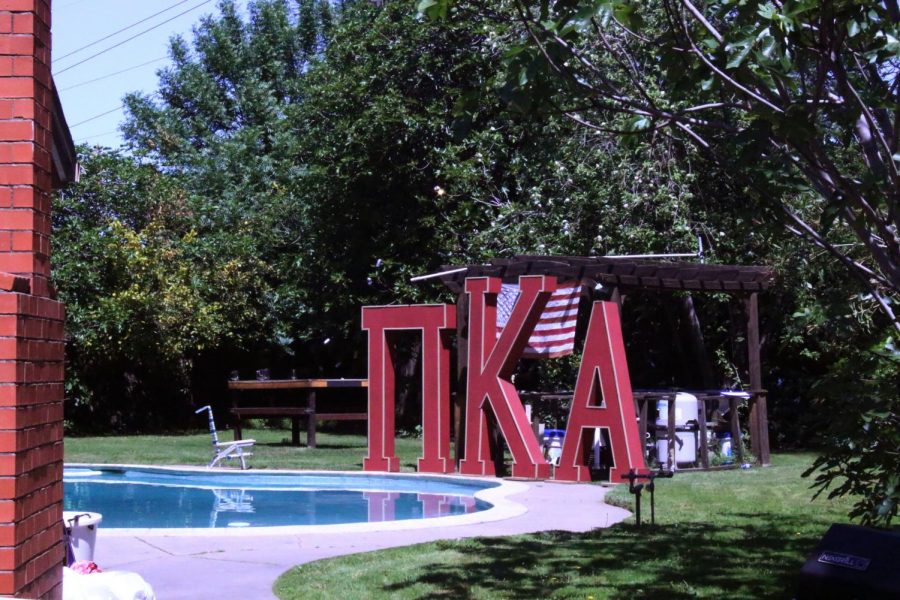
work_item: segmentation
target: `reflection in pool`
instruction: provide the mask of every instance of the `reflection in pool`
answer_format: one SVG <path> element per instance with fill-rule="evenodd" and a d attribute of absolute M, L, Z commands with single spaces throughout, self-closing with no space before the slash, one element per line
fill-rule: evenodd
<path fill-rule="evenodd" d="M 99 512 L 103 515 L 103 528 L 227 528 L 359 523 L 431 518 L 463 514 L 488 509 L 491 504 L 475 498 L 473 494 L 496 484 L 452 478 L 403 478 L 342 475 L 266 474 L 211 473 L 192 471 L 113 469 L 95 466 L 89 470 L 66 468 L 64 510 Z"/>

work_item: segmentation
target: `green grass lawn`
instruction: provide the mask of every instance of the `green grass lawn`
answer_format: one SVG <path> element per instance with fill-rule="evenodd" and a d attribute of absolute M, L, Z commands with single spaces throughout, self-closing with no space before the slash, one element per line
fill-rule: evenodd
<path fill-rule="evenodd" d="M 584 534 L 552 532 L 514 537 L 445 541 L 333 559 L 297 566 L 276 582 L 275 593 L 282 599 L 317 597 L 358 598 L 639 598 L 790 598 L 794 592 L 794 580 L 802 563 L 832 522 L 846 521 L 848 503 L 819 499 L 812 503 L 807 481 L 799 476 L 812 460 L 812 455 L 775 455 L 772 467 L 705 473 L 681 473 L 658 484 L 657 526 L 637 530 L 631 522 Z M 633 500 L 623 485 L 610 494 L 610 501 L 631 508 Z M 560 498 L 560 510 L 565 510 L 565 498 Z"/>
<path fill-rule="evenodd" d="M 65 437 L 65 462 L 173 465 L 206 465 L 212 457 L 211 439 L 208 432 L 189 434 L 150 436 Z M 290 445 L 291 433 L 289 429 L 244 429 L 244 437 L 257 440 L 249 463 L 251 468 L 361 470 L 363 457 L 367 454 L 366 437 L 361 435 L 346 435 L 317 432 L 317 448 L 309 449 L 305 445 L 298 447 Z M 421 441 L 413 439 L 397 438 L 396 443 L 397 454 L 401 461 L 401 471 L 414 471 L 417 457 L 421 455 Z M 223 442 L 234 439 L 231 431 L 221 431 L 219 437 Z M 305 444 L 305 433 L 301 431 L 301 442 Z M 239 466 L 237 462 L 230 463 Z"/>
<path fill-rule="evenodd" d="M 631 522 L 585 534 L 557 532 L 511 537 L 439 542 L 339 558 L 300 566 L 283 575 L 276 584 L 276 593 L 283 599 L 318 597 L 353 598 L 606 598 L 791 598 L 795 577 L 803 561 L 832 522 L 846 522 L 847 501 L 812 500 L 807 481 L 799 476 L 814 459 L 810 454 L 775 454 L 772 467 L 704 473 L 682 473 L 658 483 L 657 526 L 636 530 Z M 165 436 L 66 437 L 65 450 L 66 462 L 205 465 L 211 453 L 208 433 Z M 319 433 L 317 449 L 290 446 L 290 430 L 256 429 L 246 433 L 258 441 L 251 462 L 253 468 L 360 470 L 366 450 L 365 436 Z M 403 470 L 412 471 L 421 448 L 419 440 L 397 439 L 397 449 Z M 608 501 L 631 508 L 633 500 L 623 485 L 609 494 Z M 222 440 L 231 439 L 231 432 L 222 432 Z M 564 498 L 560 498 L 560 510 L 566 510 Z M 649 504 L 645 504 L 645 515 L 649 519 Z"/>

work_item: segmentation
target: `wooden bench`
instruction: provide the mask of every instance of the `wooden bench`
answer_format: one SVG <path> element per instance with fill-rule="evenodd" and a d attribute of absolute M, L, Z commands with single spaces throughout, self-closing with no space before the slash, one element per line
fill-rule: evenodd
<path fill-rule="evenodd" d="M 289 379 L 287 380 L 237 380 L 228 382 L 228 387 L 232 397 L 231 413 L 235 416 L 235 440 L 242 440 L 242 419 L 255 417 L 272 418 L 282 417 L 292 419 L 292 444 L 300 445 L 300 418 L 307 419 L 307 447 L 316 448 L 316 421 L 368 421 L 368 414 L 364 412 L 318 412 L 316 408 L 316 391 L 323 389 L 363 389 L 368 387 L 368 379 Z M 242 404 L 243 393 L 253 391 L 285 391 L 287 390 L 301 390 L 305 399 L 304 406 L 292 405 L 263 406 Z"/>

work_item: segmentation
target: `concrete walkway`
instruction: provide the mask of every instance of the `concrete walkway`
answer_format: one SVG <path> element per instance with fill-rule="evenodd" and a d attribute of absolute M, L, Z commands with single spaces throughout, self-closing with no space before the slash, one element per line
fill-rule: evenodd
<path fill-rule="evenodd" d="M 605 489 L 599 486 L 547 482 L 507 483 L 506 498 L 497 503 L 498 508 L 481 514 L 487 515 L 495 510 L 495 520 L 480 522 L 452 517 L 433 522 L 423 521 L 410 525 L 380 524 L 388 529 L 373 531 L 369 526 L 343 526 L 284 528 L 284 533 L 255 534 L 252 530 L 216 530 L 208 535 L 160 534 L 155 530 L 119 532 L 99 528 L 95 561 L 106 570 L 125 570 L 138 572 L 151 584 L 160 600 L 238 600 L 274 598 L 272 587 L 277 577 L 295 565 L 330 557 L 439 540 L 483 536 L 502 536 L 550 530 L 583 531 L 610 526 L 630 516 L 628 511 L 603 503 Z M 461 524 L 445 526 L 452 519 Z"/>

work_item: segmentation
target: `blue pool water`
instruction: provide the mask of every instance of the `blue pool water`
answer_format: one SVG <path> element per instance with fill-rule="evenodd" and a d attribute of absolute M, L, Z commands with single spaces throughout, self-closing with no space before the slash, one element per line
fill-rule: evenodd
<path fill-rule="evenodd" d="M 469 513 L 488 509 L 492 505 L 473 497 L 476 492 L 498 485 L 494 482 L 433 477 L 402 477 L 314 473 L 309 474 L 245 472 L 224 473 L 145 468 L 117 468 L 94 466 L 88 468 L 66 467 L 64 471 L 64 510 L 102 513 L 102 528 L 230 528 L 343 524 L 430 518 Z"/>

